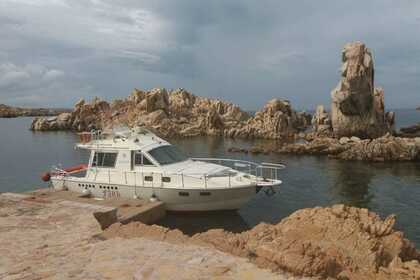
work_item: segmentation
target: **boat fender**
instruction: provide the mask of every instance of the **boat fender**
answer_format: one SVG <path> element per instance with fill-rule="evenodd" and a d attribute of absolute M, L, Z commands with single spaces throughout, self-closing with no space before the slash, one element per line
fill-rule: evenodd
<path fill-rule="evenodd" d="M 158 200 L 158 199 L 154 194 L 150 197 L 149 201 L 152 202 L 157 202 Z"/>
<path fill-rule="evenodd" d="M 48 172 L 46 172 L 41 175 L 41 179 L 45 182 L 46 182 L 50 181 L 51 177 L 51 174 Z"/>
<path fill-rule="evenodd" d="M 90 197 L 91 195 L 91 191 L 88 189 L 83 189 L 82 194 L 80 197 Z"/>

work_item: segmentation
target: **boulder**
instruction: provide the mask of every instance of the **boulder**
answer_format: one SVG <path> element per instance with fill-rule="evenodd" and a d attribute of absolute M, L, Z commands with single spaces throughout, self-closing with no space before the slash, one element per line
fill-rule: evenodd
<path fill-rule="evenodd" d="M 309 114 L 302 112 L 298 113 L 292 110 L 289 100 L 272 99 L 264 106 L 262 110 L 257 112 L 253 118 L 248 119 L 244 125 L 232 128 L 224 134 L 228 136 L 233 137 L 279 139 L 289 137 L 298 133 L 309 125 L 311 117 Z"/>
<path fill-rule="evenodd" d="M 331 94 L 332 99 L 331 112 L 331 122 L 334 133 L 337 137 L 348 136 L 357 136 L 363 138 L 377 138 L 392 130 L 393 124 L 393 116 L 389 114 L 386 119 L 384 109 L 384 93 L 383 89 L 374 87 L 374 68 L 372 55 L 369 49 L 361 42 L 355 42 L 345 45 L 342 54 L 341 80 Z"/>
<path fill-rule="evenodd" d="M 169 104 L 168 94 L 166 90 L 166 89 L 155 88 L 150 91 L 150 92 L 146 93 L 146 97 L 141 102 L 141 108 L 149 113 L 158 110 L 162 110 L 166 112 L 168 112 Z"/>
<path fill-rule="evenodd" d="M 323 105 L 318 105 L 316 109 L 315 115 L 313 117 L 311 121 L 314 131 L 322 133 L 328 132 L 332 129 L 331 126 L 331 121 L 330 116 L 326 110 L 325 109 Z"/>

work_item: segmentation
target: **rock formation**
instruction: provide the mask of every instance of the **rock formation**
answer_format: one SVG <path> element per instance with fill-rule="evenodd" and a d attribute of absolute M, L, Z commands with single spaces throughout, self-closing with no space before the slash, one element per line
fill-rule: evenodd
<path fill-rule="evenodd" d="M 373 139 L 361 139 L 358 137 L 345 137 L 337 138 L 307 134 L 307 139 L 302 143 L 290 143 L 279 146 L 273 142 L 273 144 L 255 145 L 249 149 L 234 147 L 227 148 L 227 152 L 255 153 L 275 153 L 305 155 L 325 155 L 334 158 L 346 160 L 355 160 L 380 162 L 385 161 L 416 161 L 420 160 L 420 137 L 410 138 L 397 137 L 387 134 L 381 137 Z"/>
<path fill-rule="evenodd" d="M 303 112 L 295 112 L 288 101 L 274 99 L 267 103 L 264 108 L 253 117 L 244 112 L 236 105 L 218 100 L 200 97 L 194 95 L 183 89 L 178 89 L 168 93 L 165 89 L 154 89 L 147 91 L 135 89 L 126 100 L 116 100 L 110 104 L 99 99 L 95 99 L 90 104 L 81 99 L 76 105 L 73 112 L 69 115 L 61 115 L 56 118 L 38 118 L 33 121 L 31 129 L 36 130 L 63 130 L 86 131 L 121 125 L 135 126 L 140 125 L 148 127 L 167 137 L 178 136 L 216 135 L 231 137 L 276 139 L 290 136 L 304 129 L 309 125 L 311 116 Z"/>
<path fill-rule="evenodd" d="M 316 109 L 315 115 L 313 116 L 312 121 L 312 125 L 315 132 L 321 135 L 331 134 L 332 130 L 331 123 L 331 119 L 329 114 L 325 109 L 323 105 L 318 105 Z"/>
<path fill-rule="evenodd" d="M 70 111 L 71 110 L 63 109 L 58 109 L 36 108 L 26 108 L 14 107 L 8 106 L 4 104 L 0 104 L 0 118 L 10 118 L 21 117 L 42 116 L 53 116 L 57 115 L 61 113 Z"/>
<path fill-rule="evenodd" d="M 411 126 L 405 127 L 400 128 L 399 136 L 400 135 L 404 137 L 420 137 L 420 123 L 418 123 L 416 124 Z"/>
<path fill-rule="evenodd" d="M 285 271 L 295 275 L 339 279 L 418 279 L 420 275 L 420 254 L 415 248 L 414 244 L 404 238 L 402 233 L 393 229 L 395 222 L 395 216 L 390 216 L 383 220 L 369 210 L 339 205 L 328 208 L 315 207 L 317 208 L 299 210 L 275 225 L 261 224 L 246 232 L 235 234 L 220 229 L 212 230 L 189 237 L 176 230 L 170 230 L 157 226 L 148 226 L 138 223 L 132 223 L 127 225 L 115 224 L 108 228 L 102 235 L 106 239 L 118 237 L 126 238 L 145 237 L 173 243 L 192 244 L 211 247 L 235 255 L 247 258 L 261 267 L 277 271 Z"/>
<path fill-rule="evenodd" d="M 362 42 L 355 42 L 345 45 L 342 55 L 342 77 L 337 87 L 332 91 L 331 122 L 334 133 L 337 137 L 348 136 L 357 136 L 363 138 L 374 138 L 379 137 L 392 130 L 394 123 L 394 118 L 393 114 L 389 114 L 385 115 L 384 108 L 384 93 L 383 89 L 374 87 L 374 70 L 372 54 Z"/>
<path fill-rule="evenodd" d="M 286 145 L 274 150 L 274 152 L 285 153 L 319 155 L 328 155 L 332 157 L 347 160 L 383 161 L 409 161 L 420 160 L 420 138 L 407 138 L 395 137 L 388 134 L 382 137 L 374 139 L 361 139 L 357 137 L 344 137 L 338 138 L 322 137 L 318 137 L 306 143 L 297 143 Z"/>

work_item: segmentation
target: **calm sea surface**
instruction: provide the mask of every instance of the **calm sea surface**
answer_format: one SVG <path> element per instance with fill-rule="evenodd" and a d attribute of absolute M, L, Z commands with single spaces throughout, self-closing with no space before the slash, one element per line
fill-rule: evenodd
<path fill-rule="evenodd" d="M 348 162 L 329 159 L 327 157 L 276 155 L 257 155 L 231 154 L 226 152 L 227 148 L 233 146 L 249 147 L 254 143 L 249 142 L 207 137 L 185 139 L 168 139 L 191 156 L 236 158 L 254 161 L 268 161 L 287 164 L 287 168 L 282 171 L 283 184 L 275 195 L 270 197 L 261 192 L 237 212 L 221 212 L 202 215 L 180 215 L 171 214 L 161 222 L 162 225 L 179 228 L 189 234 L 212 228 L 224 228 L 235 232 L 247 229 L 261 222 L 275 223 L 300 208 L 332 205 L 338 203 L 369 208 L 384 217 L 393 213 L 397 215 L 397 227 L 405 232 L 406 236 L 420 246 L 420 162 L 402 163 L 378 163 Z M 34 133 L 28 130 L 32 118 L 18 118 L 16 119 L 0 119 L 0 192 L 12 191 L 21 192 L 35 189 L 46 185 L 39 179 L 39 174 L 49 169 L 52 165 L 61 163 L 66 167 L 86 161 L 88 155 L 83 151 L 74 149 L 74 145 L 78 139 L 74 133 L 65 132 Z M 413 110 L 397 111 L 397 125 L 404 126 L 420 122 L 420 113 Z"/>

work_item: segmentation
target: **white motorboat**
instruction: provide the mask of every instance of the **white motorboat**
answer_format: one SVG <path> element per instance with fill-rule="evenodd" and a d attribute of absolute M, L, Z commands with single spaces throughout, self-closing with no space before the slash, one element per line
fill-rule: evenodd
<path fill-rule="evenodd" d="M 274 187 L 282 183 L 278 176 L 278 171 L 284 168 L 283 164 L 263 163 L 259 164 L 247 161 L 229 159 L 207 158 L 189 158 L 182 153 L 174 146 L 144 128 L 125 128 L 107 133 L 99 131 L 81 133 L 81 142 L 76 147 L 92 151 L 88 164 L 64 169 L 55 167 L 48 173 L 43 176 L 44 181 L 51 180 L 52 186 L 56 189 L 76 192 L 106 199 L 119 198 L 135 198 L 159 200 L 165 203 L 167 211 L 204 211 L 237 209 L 247 202 L 262 188 L 269 188 L 266 192 L 272 192 Z"/>

